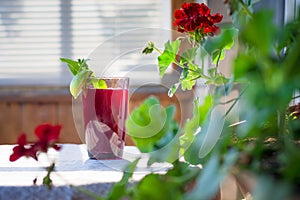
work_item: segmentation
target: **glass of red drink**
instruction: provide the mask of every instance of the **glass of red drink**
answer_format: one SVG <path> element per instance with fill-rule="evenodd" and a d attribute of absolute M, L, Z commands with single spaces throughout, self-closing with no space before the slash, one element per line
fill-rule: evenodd
<path fill-rule="evenodd" d="M 82 99 L 85 139 L 89 156 L 90 158 L 102 160 L 105 159 L 118 159 L 122 158 L 124 145 L 125 145 L 125 122 L 128 111 L 128 95 L 129 77 L 122 77 L 118 78 L 112 77 L 114 78 L 104 78 L 94 79 L 86 87 L 83 91 Z M 99 81 L 104 81 L 105 87 L 98 87 L 91 83 Z"/>

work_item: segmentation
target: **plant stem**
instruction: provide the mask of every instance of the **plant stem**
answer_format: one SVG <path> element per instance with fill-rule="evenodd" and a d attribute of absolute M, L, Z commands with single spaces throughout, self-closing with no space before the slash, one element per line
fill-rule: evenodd
<path fill-rule="evenodd" d="M 153 47 L 159 54 L 163 54 L 163 52 L 158 48 L 154 45 L 154 47 Z"/>
<path fill-rule="evenodd" d="M 278 133 L 279 137 L 283 136 L 285 131 L 285 124 L 286 126 L 285 119 L 285 111 L 280 110 L 279 112 L 278 110 Z"/>
<path fill-rule="evenodd" d="M 238 100 L 238 98 L 234 98 L 234 99 L 229 100 L 225 102 L 221 102 L 218 104 L 222 105 L 225 105 L 232 102 L 236 100 Z"/>
<path fill-rule="evenodd" d="M 180 67 L 180 68 L 189 70 L 190 71 L 201 75 L 197 76 L 197 78 L 203 77 L 204 78 L 207 80 L 211 79 L 210 78 L 202 73 L 200 73 L 197 71 L 186 67 L 181 64 L 176 60 L 174 60 L 173 63 Z M 159 54 L 163 54 L 163 52 L 155 46 L 153 47 Z M 220 58 L 220 54 L 218 59 L 219 60 Z"/>
<path fill-rule="evenodd" d="M 246 13 L 252 18 L 253 17 L 253 13 L 249 10 L 248 6 L 242 1 L 244 0 L 239 0 L 239 2 L 242 6 Z"/>
<path fill-rule="evenodd" d="M 238 101 L 243 94 L 246 90 L 246 87 L 239 95 L 235 100 L 234 98 L 234 101 L 232 105 L 230 107 L 225 114 L 224 118 L 225 117 L 226 117 L 231 111 Z"/>
<path fill-rule="evenodd" d="M 199 75 L 198 76 L 190 80 L 192 81 L 196 80 L 202 77 L 203 76 Z"/>
<path fill-rule="evenodd" d="M 219 52 L 216 64 L 215 77 L 217 74 L 218 69 L 221 56 L 222 52 L 222 50 L 219 51 L 221 52 Z"/>
<path fill-rule="evenodd" d="M 300 98 L 300 95 L 296 96 L 291 98 L 291 99 L 295 99 Z"/>

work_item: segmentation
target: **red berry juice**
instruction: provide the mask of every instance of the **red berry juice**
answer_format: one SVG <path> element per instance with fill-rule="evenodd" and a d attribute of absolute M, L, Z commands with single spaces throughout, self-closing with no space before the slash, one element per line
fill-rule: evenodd
<path fill-rule="evenodd" d="M 128 100 L 128 89 L 98 89 L 88 88 L 82 96 L 83 111 L 85 134 L 88 151 L 90 158 L 101 159 L 117 159 L 122 157 L 123 150 L 125 141 L 125 121 L 127 116 Z"/>

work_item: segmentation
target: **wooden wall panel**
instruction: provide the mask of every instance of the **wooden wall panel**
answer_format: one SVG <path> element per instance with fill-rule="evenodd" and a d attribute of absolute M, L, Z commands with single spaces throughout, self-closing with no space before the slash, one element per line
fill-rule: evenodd
<path fill-rule="evenodd" d="M 57 104 L 51 103 L 42 103 L 36 102 L 38 103 L 31 103 L 23 104 L 22 107 L 21 117 L 22 123 L 22 130 L 25 131 L 28 136 L 28 141 L 35 141 L 36 139 L 35 135 L 33 134 L 36 126 L 42 123 L 47 123 L 56 124 L 58 123 L 57 114 Z"/>
<path fill-rule="evenodd" d="M 41 123 L 61 124 L 62 128 L 60 138 L 60 142 L 65 143 L 83 143 L 78 134 L 75 125 L 75 120 L 77 123 L 79 119 L 74 120 L 72 105 L 72 99 L 67 88 L 58 91 L 52 90 L 40 91 L 33 89 L 29 92 L 3 92 L 0 87 L 0 144 L 12 144 L 16 143 L 18 136 L 23 132 L 27 133 L 29 141 L 35 141 L 34 128 Z M 192 112 L 192 108 L 193 94 L 190 92 L 178 92 L 175 97 L 171 98 L 167 97 L 167 90 L 157 87 L 152 87 L 150 86 L 136 91 L 131 95 L 129 105 L 129 113 L 138 106 L 147 98 L 152 95 L 158 97 L 162 105 L 165 106 L 172 104 L 176 105 L 177 109 L 175 119 L 179 122 L 186 119 Z M 134 145 L 128 136 L 125 144 L 130 145 Z M 79 106 L 77 112 L 80 112 L 81 106 Z M 80 113 L 74 116 L 78 118 Z M 84 133 L 80 136 L 84 139 Z M 77 127 L 80 128 L 80 123 Z"/>
<path fill-rule="evenodd" d="M 60 137 L 60 142 L 65 143 L 82 143 L 76 129 L 75 124 L 73 117 L 72 110 L 72 105 L 69 103 L 60 103 L 58 106 L 58 111 L 57 109 L 58 117 L 58 121 L 61 125 L 62 123 L 62 131 Z"/>
<path fill-rule="evenodd" d="M 21 114 L 21 108 L 18 103 L 12 103 L 0 102 L 0 144 L 13 143 L 15 143 L 18 137 L 22 130 L 21 125 L 21 117 L 20 112 Z"/>

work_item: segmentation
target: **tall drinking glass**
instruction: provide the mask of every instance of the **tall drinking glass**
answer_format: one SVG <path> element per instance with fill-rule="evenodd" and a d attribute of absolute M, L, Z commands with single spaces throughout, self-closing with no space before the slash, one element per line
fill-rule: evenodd
<path fill-rule="evenodd" d="M 92 84 L 87 85 L 83 92 L 82 99 L 83 110 L 84 128 L 86 143 L 89 156 L 91 158 L 102 160 L 105 159 L 118 159 L 122 158 L 123 150 L 125 142 L 125 122 L 128 110 L 128 95 L 129 77 L 124 77 L 118 78 L 112 77 L 114 78 L 100 78 L 95 81 L 100 81 L 101 80 L 105 82 L 105 88 L 97 88 Z"/>

